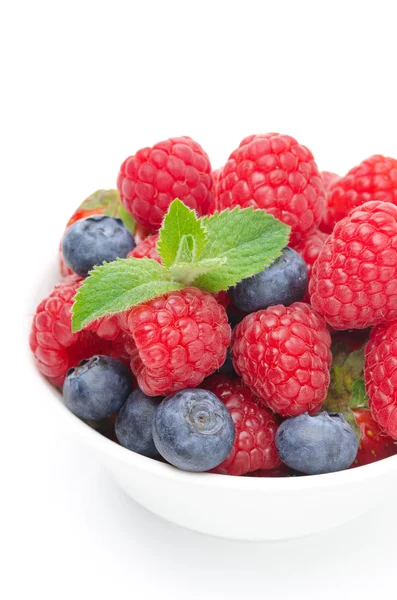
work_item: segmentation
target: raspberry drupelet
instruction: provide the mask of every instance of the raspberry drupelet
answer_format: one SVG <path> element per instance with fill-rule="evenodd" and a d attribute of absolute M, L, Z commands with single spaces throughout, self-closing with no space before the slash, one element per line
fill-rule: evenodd
<path fill-rule="evenodd" d="M 199 144 L 189 137 L 183 136 L 157 143 L 151 148 L 147 147 L 139 150 L 136 154 L 127 158 L 121 166 L 117 183 L 120 194 L 121 202 L 139 224 L 154 232 L 158 230 L 171 202 L 177 197 L 200 215 L 206 215 L 213 198 L 211 168 L 208 156 Z"/>
<path fill-rule="evenodd" d="M 228 161 L 220 173 L 216 191 L 216 204 L 219 211 L 236 206 L 246 207 L 251 206 L 264 210 L 292 227 L 291 245 L 296 244 L 320 223 L 325 209 L 325 195 L 323 182 L 311 152 L 292 137 L 275 133 L 270 133 L 263 135 L 253 135 L 244 139 L 239 146 L 230 156 Z"/>
<path fill-rule="evenodd" d="M 263 403 L 281 416 L 296 416 L 307 411 L 312 415 L 319 410 L 325 398 L 330 379 L 331 354 L 330 349 L 331 339 L 324 319 L 304 303 L 295 303 L 288 307 L 278 305 L 249 315 L 234 329 L 232 344 L 233 363 L 236 371 L 242 377 L 243 381 L 255 394 L 261 398 Z"/>
<path fill-rule="evenodd" d="M 231 332 L 225 309 L 215 299 L 212 295 L 195 288 L 185 288 L 137 305 L 119 317 L 119 321 L 124 330 L 130 332 L 132 344 L 129 350 L 131 354 L 131 369 L 137 378 L 139 386 L 148 396 L 167 395 L 185 388 L 197 387 L 205 378 L 213 373 L 224 363 L 227 349 L 230 343 Z"/>
<path fill-rule="evenodd" d="M 323 315 L 328 324 L 337 330 L 360 329 L 397 319 L 397 206 L 389 203 L 375 201 L 366 203 L 352 211 L 349 216 L 337 223 L 332 233 L 326 241 L 313 268 L 309 288 L 312 307 Z"/>
<path fill-rule="evenodd" d="M 233 448 L 229 455 L 213 472 L 222 474 L 235 475 L 240 475 L 257 470 L 270 470 L 279 466 L 281 461 L 278 456 L 275 444 L 275 437 L 278 425 L 275 415 L 271 411 L 261 404 L 249 388 L 244 385 L 240 379 L 232 379 L 222 375 L 215 375 L 203 382 L 202 387 L 214 393 L 226 406 L 231 414 L 236 431 L 236 435 Z"/>
<path fill-rule="evenodd" d="M 106 317 L 91 324 L 84 330 L 72 334 L 70 312 L 77 289 L 82 279 L 76 275 L 70 275 L 60 282 L 54 289 L 47 298 L 43 299 L 38 306 L 33 321 L 30 336 L 30 346 L 35 358 L 39 371 L 55 385 L 61 386 L 69 369 L 76 366 L 81 360 L 89 358 L 96 354 L 102 354 L 118 358 L 128 363 L 128 355 L 125 350 L 125 336 L 120 328 L 116 317 Z"/>

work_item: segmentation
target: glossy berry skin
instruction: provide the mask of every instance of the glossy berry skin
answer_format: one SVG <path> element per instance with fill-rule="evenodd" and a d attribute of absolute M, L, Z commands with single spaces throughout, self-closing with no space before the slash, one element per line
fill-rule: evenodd
<path fill-rule="evenodd" d="M 275 437 L 278 426 L 276 419 L 273 413 L 258 402 L 251 390 L 244 385 L 240 379 L 233 379 L 220 375 L 215 375 L 203 382 L 202 387 L 213 392 L 225 405 L 231 414 L 236 431 L 236 435 L 232 450 L 229 455 L 213 472 L 222 474 L 235 475 L 242 475 L 248 472 L 260 469 L 269 470 L 278 467 L 280 463 L 275 444 Z"/>
<path fill-rule="evenodd" d="M 395 369 L 397 361 L 397 321 L 386 325 L 382 325 L 375 327 L 371 330 L 370 339 L 365 348 L 365 364 L 364 371 L 366 390 L 369 397 L 369 404 L 372 416 L 381 429 L 395 440 L 397 440 L 397 373 Z"/>
<path fill-rule="evenodd" d="M 115 432 L 117 439 L 121 445 L 132 451 L 151 458 L 159 457 L 159 454 L 153 442 L 152 429 L 153 420 L 158 406 L 163 398 L 161 397 L 150 397 L 144 394 L 140 389 L 136 389 L 130 395 L 118 414 L 115 425 Z"/>
<path fill-rule="evenodd" d="M 351 468 L 368 464 L 378 461 L 393 455 L 397 454 L 397 446 L 393 439 L 383 432 L 372 416 L 370 410 L 364 408 L 353 410 L 358 427 L 359 426 L 361 437 L 358 452 Z"/>
<path fill-rule="evenodd" d="M 251 206 L 264 210 L 292 227 L 291 244 L 296 244 L 320 223 L 325 209 L 325 199 L 323 182 L 312 154 L 305 146 L 301 145 L 292 137 L 275 133 L 269 133 L 262 135 L 251 135 L 244 139 L 239 146 L 230 156 L 228 161 L 219 176 L 219 180 L 216 190 L 216 201 L 218 210 L 239 206 L 244 207 Z"/>
<path fill-rule="evenodd" d="M 332 183 L 328 196 L 328 205 L 325 220 L 326 225 L 332 229 L 336 222 L 347 216 L 351 210 L 369 201 L 376 201 L 389 202 L 397 206 L 397 160 L 379 155 L 373 155 L 349 171 L 346 176 L 340 178 Z"/>
<path fill-rule="evenodd" d="M 212 182 L 210 161 L 207 155 L 199 144 L 189 137 L 185 136 L 170 139 L 156 144 L 151 148 L 147 147 L 140 150 L 134 155 L 127 158 L 121 166 L 117 182 L 122 203 L 138 223 L 154 232 L 160 228 L 164 216 L 170 204 L 177 197 L 200 215 L 206 214 L 212 201 Z"/>
<path fill-rule="evenodd" d="M 132 389 L 132 377 L 128 368 L 120 361 L 111 357 L 102 355 L 97 355 L 80 362 L 78 366 L 70 369 L 67 374 L 63 388 L 63 396 L 66 406 L 78 417 L 88 420 L 99 420 L 110 416 L 120 409 L 127 399 Z"/>
<path fill-rule="evenodd" d="M 232 349 L 234 367 L 245 383 L 270 409 L 284 417 L 298 415 L 308 411 L 312 414 L 319 410 L 326 396 L 330 378 L 329 370 L 331 361 L 330 345 L 331 341 L 325 321 L 309 305 L 302 303 L 295 303 L 288 307 L 278 305 L 246 316 L 233 332 Z"/>
<path fill-rule="evenodd" d="M 155 260 L 159 263 L 161 263 L 161 259 L 157 250 L 157 242 L 159 237 L 157 234 L 148 236 L 137 245 L 126 257 L 143 258 L 147 257 L 147 258 Z"/>
<path fill-rule="evenodd" d="M 96 354 L 107 354 L 122 359 L 126 359 L 125 342 L 125 335 L 120 328 L 116 317 L 109 317 L 93 323 L 83 331 L 72 333 L 70 312 L 75 294 L 82 279 L 76 275 L 70 275 L 58 284 L 48 296 L 39 303 L 33 319 L 30 337 L 30 346 L 35 358 L 38 370 L 55 385 L 61 386 L 69 369 L 78 365 L 81 360 L 89 358 Z"/>
<path fill-rule="evenodd" d="M 323 315 L 326 321 L 335 329 L 340 330 L 365 328 L 383 322 L 391 321 L 397 318 L 397 207 L 392 204 L 380 202 L 369 202 L 353 210 L 349 216 L 337 223 L 332 233 L 326 241 L 313 268 L 312 275 L 309 285 L 309 291 L 313 308 Z"/>
<path fill-rule="evenodd" d="M 276 444 L 281 460 L 291 468 L 302 473 L 310 475 L 329 473 L 344 470 L 351 466 L 356 456 L 358 448 L 358 440 L 352 428 L 346 421 L 342 414 L 329 414 L 325 411 L 312 416 L 307 413 L 285 420 L 280 426 L 276 435 Z"/>
<path fill-rule="evenodd" d="M 209 471 L 221 463 L 229 454 L 233 446 L 235 435 L 235 429 L 230 413 L 222 402 L 211 392 L 201 389 L 187 389 L 178 392 L 164 399 L 157 409 L 153 423 L 153 437 L 156 448 L 166 461 L 183 470 L 197 472 Z"/>
<path fill-rule="evenodd" d="M 307 268 L 308 280 L 310 280 L 311 275 L 313 266 L 318 257 L 323 246 L 325 242 L 328 237 L 328 234 L 316 229 L 297 245 L 295 249 L 301 256 L 305 262 Z"/>
<path fill-rule="evenodd" d="M 340 176 L 332 172 L 326 171 L 322 171 L 320 174 L 323 180 L 324 187 L 325 191 L 326 207 L 323 217 L 319 225 L 319 229 L 329 235 L 332 232 L 333 226 L 328 224 L 330 221 L 332 224 L 332 219 L 329 219 L 327 215 L 328 209 L 328 198 L 332 187 L 340 177 Z"/>
<path fill-rule="evenodd" d="M 125 226 L 121 219 L 99 215 L 96 215 L 77 221 L 66 230 L 62 241 L 62 255 L 67 266 L 74 272 L 83 277 L 96 265 L 101 265 L 104 261 L 111 262 L 118 258 L 125 258 L 135 247 L 133 236 Z"/>
<path fill-rule="evenodd" d="M 135 345 L 131 350 L 131 369 L 137 378 L 139 386 L 146 395 L 153 396 L 161 395 L 165 396 L 182 389 L 197 386 L 223 364 L 230 341 L 231 333 L 225 309 L 217 303 L 213 296 L 196 288 L 185 288 L 180 291 L 176 291 L 153 299 L 130 309 L 122 318 L 124 329 L 129 332 Z"/>
<path fill-rule="evenodd" d="M 303 259 L 296 251 L 286 246 L 280 257 L 262 271 L 251 277 L 242 280 L 233 288 L 229 292 L 233 305 L 245 313 L 250 313 L 279 304 L 288 306 L 302 299 L 306 292 L 308 282 L 307 267 Z"/>

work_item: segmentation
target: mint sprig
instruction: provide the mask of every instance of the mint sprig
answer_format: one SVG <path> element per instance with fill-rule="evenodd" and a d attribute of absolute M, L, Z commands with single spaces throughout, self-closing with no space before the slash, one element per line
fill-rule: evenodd
<path fill-rule="evenodd" d="M 241 280 L 257 273 L 277 259 L 288 242 L 290 228 L 262 210 L 236 208 L 199 219 L 194 212 L 177 199 L 171 203 L 162 225 L 157 246 L 162 261 L 162 265 L 151 259 L 118 259 L 113 262 L 94 267 L 77 291 L 72 309 L 72 329 L 75 333 L 99 317 L 124 311 L 133 306 L 169 292 L 180 289 L 189 284 L 213 293 L 234 286 Z"/>

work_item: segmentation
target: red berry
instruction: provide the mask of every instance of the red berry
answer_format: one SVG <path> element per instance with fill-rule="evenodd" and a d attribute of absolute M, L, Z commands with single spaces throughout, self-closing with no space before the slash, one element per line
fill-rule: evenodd
<path fill-rule="evenodd" d="M 365 328 L 382 322 L 391 321 L 397 318 L 397 207 L 391 204 L 382 202 L 369 202 L 351 211 L 350 215 L 338 223 L 325 243 L 313 268 L 309 289 L 312 307 L 319 312 L 333 328 L 340 330 Z"/>
<path fill-rule="evenodd" d="M 262 405 L 258 404 L 258 400 L 249 388 L 244 385 L 240 379 L 231 379 L 223 375 L 215 375 L 203 383 L 201 387 L 210 391 L 223 401 L 230 412 L 235 426 L 236 436 L 232 451 L 229 456 L 212 472 L 231 475 L 242 475 L 250 471 L 261 469 L 267 470 L 275 468 L 281 464 L 278 456 L 275 444 L 275 437 L 278 426 L 276 419 L 273 413 Z"/>
<path fill-rule="evenodd" d="M 375 462 L 393 455 L 397 453 L 397 447 L 392 438 L 384 433 L 379 426 L 374 420 L 369 409 L 354 409 L 353 412 L 358 426 L 360 430 L 360 443 L 358 452 L 355 460 L 351 468 L 368 464 Z"/>
<path fill-rule="evenodd" d="M 371 332 L 370 339 L 365 349 L 365 366 L 364 370 L 366 389 L 369 399 L 370 410 L 374 419 L 385 432 L 393 438 L 397 440 L 397 373 L 396 369 L 397 361 L 397 322 L 375 327 Z"/>
<path fill-rule="evenodd" d="M 239 146 L 230 156 L 228 161 L 220 174 L 217 189 L 217 208 L 221 210 L 238 205 L 244 207 L 251 206 L 265 210 L 292 227 L 292 243 L 296 244 L 320 223 L 325 209 L 325 199 L 323 182 L 311 152 L 290 136 L 273 133 L 262 135 L 253 135 L 244 139 Z"/>
<path fill-rule="evenodd" d="M 230 341 L 230 330 L 225 309 L 217 303 L 213 296 L 196 288 L 186 288 L 153 299 L 132 308 L 119 318 L 120 326 L 131 333 L 135 347 L 131 348 L 131 368 L 138 380 L 139 387 L 149 396 L 167 395 L 182 389 L 195 387 L 222 365 L 226 356 L 226 351 Z"/>
<path fill-rule="evenodd" d="M 136 224 L 135 229 L 134 236 L 134 240 L 137 246 L 139 244 L 149 236 L 150 232 L 145 228 L 138 224 Z"/>
<path fill-rule="evenodd" d="M 249 477 L 274 478 L 283 477 L 289 477 L 293 476 L 297 472 L 295 472 L 282 462 L 279 467 L 269 470 L 265 470 L 261 469 L 256 471 L 247 473 L 246 476 Z M 301 475 L 303 474 L 298 474 Z"/>
<path fill-rule="evenodd" d="M 388 202 L 397 205 L 397 160 L 379 155 L 374 155 L 349 171 L 346 176 L 340 178 L 332 183 L 328 198 L 328 206 L 325 221 L 327 226 L 332 229 L 336 222 L 347 216 L 352 209 L 370 201 L 376 201 Z"/>
<path fill-rule="evenodd" d="M 332 172 L 323 171 L 319 174 L 321 174 L 323 181 L 325 191 L 326 207 L 323 217 L 319 225 L 319 229 L 323 232 L 330 234 L 332 231 L 332 226 L 328 225 L 328 220 L 327 216 L 328 208 L 328 198 L 330 194 L 330 189 L 340 177 L 340 176 Z"/>
<path fill-rule="evenodd" d="M 121 166 L 117 183 L 122 203 L 138 223 L 152 231 L 158 230 L 170 204 L 177 197 L 200 215 L 206 214 L 212 200 L 212 185 L 211 168 L 209 158 L 200 145 L 189 137 L 184 136 L 170 139 L 156 144 L 151 148 L 146 147 L 126 159 Z"/>
<path fill-rule="evenodd" d="M 127 256 L 127 258 L 132 257 L 138 258 L 142 258 L 146 257 L 155 260 L 159 263 L 161 263 L 161 259 L 157 250 L 157 242 L 159 237 L 156 233 L 156 235 L 151 235 L 147 237 L 136 246 Z"/>
<path fill-rule="evenodd" d="M 309 305 L 302 303 L 295 303 L 288 307 L 277 305 L 246 316 L 233 332 L 232 349 L 234 367 L 245 383 L 271 409 L 282 416 L 296 416 L 307 411 L 313 414 L 319 410 L 326 395 L 330 379 L 329 370 L 331 359 L 330 347 L 331 339 L 325 322 L 322 317 L 312 310 Z"/>
<path fill-rule="evenodd" d="M 89 358 L 95 354 L 103 354 L 124 360 L 128 358 L 124 348 L 124 335 L 118 325 L 117 317 L 107 317 L 94 323 L 88 328 L 77 333 L 71 333 L 71 315 L 70 310 L 78 287 L 81 280 L 77 275 L 71 275 L 58 284 L 47 298 L 41 301 L 34 316 L 30 335 L 30 347 L 34 354 L 39 371 L 55 385 L 61 386 L 68 370 L 76 365 L 85 358 Z"/>
<path fill-rule="evenodd" d="M 305 262 L 307 266 L 308 270 L 308 274 L 309 282 L 311 276 L 312 268 L 319 255 L 322 248 L 326 240 L 329 235 L 317 229 L 311 233 L 297 245 L 294 249 L 301 255 Z"/>

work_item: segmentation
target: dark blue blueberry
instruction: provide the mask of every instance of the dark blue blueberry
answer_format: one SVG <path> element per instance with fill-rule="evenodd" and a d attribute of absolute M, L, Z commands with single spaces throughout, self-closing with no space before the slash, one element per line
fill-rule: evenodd
<path fill-rule="evenodd" d="M 116 436 L 120 444 L 128 449 L 148 457 L 154 458 L 160 456 L 153 442 L 152 429 L 152 425 L 155 413 L 158 406 L 162 399 L 161 397 L 150 397 L 144 394 L 140 389 L 136 389 L 130 395 L 118 415 L 116 420 L 115 429 Z"/>
<path fill-rule="evenodd" d="M 120 361 L 112 357 L 97 355 L 89 359 L 81 361 L 78 366 L 69 370 L 66 377 L 63 388 L 63 395 L 66 406 L 77 416 L 86 420 L 99 420 L 110 416 L 120 409 L 125 402 L 132 389 L 132 377 L 128 368 Z"/>
<path fill-rule="evenodd" d="M 95 215 L 76 221 L 66 230 L 62 242 L 62 252 L 65 263 L 76 273 L 84 278 L 95 265 L 101 265 L 104 261 L 111 262 L 118 258 L 125 258 L 129 252 L 134 249 L 135 243 L 130 231 L 126 228 L 122 220 L 117 218 L 100 215 Z"/>
<path fill-rule="evenodd" d="M 354 462 L 358 449 L 358 439 L 355 433 L 342 414 L 329 414 L 325 411 L 312 416 L 307 413 L 285 420 L 280 426 L 276 435 L 276 446 L 281 460 L 291 468 L 295 470 L 308 475 L 334 472 L 346 469 Z"/>
<path fill-rule="evenodd" d="M 255 312 L 279 304 L 287 306 L 302 299 L 306 291 L 308 283 L 307 266 L 303 259 L 296 251 L 287 247 L 282 250 L 282 255 L 271 265 L 256 275 L 242 280 L 233 288 L 229 290 L 231 301 L 236 308 L 247 313 Z"/>
<path fill-rule="evenodd" d="M 157 409 L 153 423 L 153 438 L 157 449 L 164 459 L 178 468 L 188 471 L 201 472 L 211 470 L 222 462 L 229 454 L 233 446 L 235 430 L 232 418 L 226 406 L 211 392 L 201 389 L 185 389 L 165 398 Z"/>

